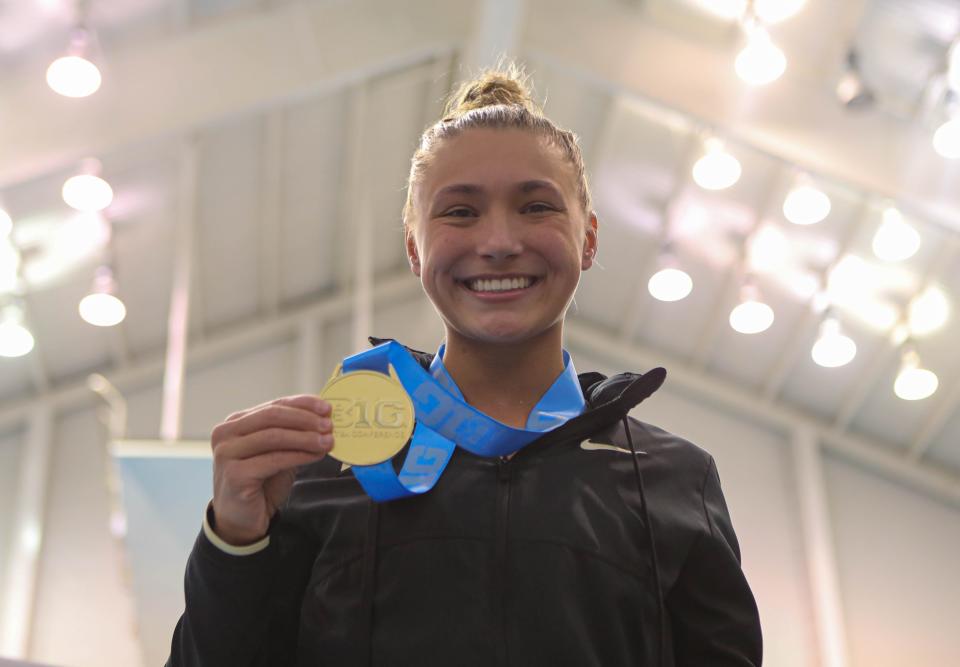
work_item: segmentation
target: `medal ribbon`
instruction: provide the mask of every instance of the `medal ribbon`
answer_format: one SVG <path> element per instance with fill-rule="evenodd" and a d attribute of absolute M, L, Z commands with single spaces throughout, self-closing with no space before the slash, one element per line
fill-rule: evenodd
<path fill-rule="evenodd" d="M 552 430 L 582 412 L 585 404 L 572 362 L 564 351 L 564 370 L 540 401 L 535 411 L 537 428 L 520 429 L 503 424 L 466 403 L 461 395 L 445 386 L 423 368 L 401 344 L 391 341 L 346 358 L 342 367 L 344 373 L 359 370 L 369 370 L 387 374 L 391 365 L 414 406 L 416 421 L 410 448 L 399 474 L 395 471 L 391 460 L 368 466 L 353 466 L 354 474 L 370 497 L 378 502 L 425 493 L 435 485 L 457 446 L 477 455 L 486 457 L 505 456 L 519 450 L 547 431 Z"/>

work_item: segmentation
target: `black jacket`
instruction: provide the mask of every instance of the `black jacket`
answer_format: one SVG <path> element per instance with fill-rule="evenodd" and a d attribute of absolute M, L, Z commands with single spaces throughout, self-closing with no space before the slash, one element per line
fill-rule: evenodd
<path fill-rule="evenodd" d="M 251 556 L 233 556 L 220 551 L 201 532 L 188 559 L 185 578 L 186 610 L 175 629 L 168 667 L 501 666 L 621 666 L 745 667 L 761 664 L 761 635 L 756 604 L 740 565 L 740 554 L 712 457 L 700 448 L 657 427 L 626 417 L 626 412 L 662 385 L 665 370 L 655 369 L 643 375 L 623 374 L 608 379 L 594 372 L 579 375 L 588 409 L 580 416 L 539 438 L 508 460 L 478 457 L 458 448 L 435 488 L 422 496 L 379 504 L 371 503 L 351 473 L 329 457 L 300 471 L 287 502 L 271 522 L 269 547 Z M 431 354 L 415 353 L 426 367 Z M 394 460 L 399 468 L 406 448 Z"/>

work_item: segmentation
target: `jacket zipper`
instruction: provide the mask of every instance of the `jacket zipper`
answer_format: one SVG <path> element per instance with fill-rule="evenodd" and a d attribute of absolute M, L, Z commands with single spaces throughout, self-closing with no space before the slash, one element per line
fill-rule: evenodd
<path fill-rule="evenodd" d="M 496 578 L 498 589 L 497 593 L 498 619 L 500 635 L 500 640 L 497 644 L 497 665 L 507 666 L 506 597 L 507 593 L 506 576 L 507 537 L 511 474 L 512 468 L 510 460 L 505 457 L 500 457 L 498 461 L 497 501 L 496 520 L 497 531 L 495 547 L 495 558 Z"/>

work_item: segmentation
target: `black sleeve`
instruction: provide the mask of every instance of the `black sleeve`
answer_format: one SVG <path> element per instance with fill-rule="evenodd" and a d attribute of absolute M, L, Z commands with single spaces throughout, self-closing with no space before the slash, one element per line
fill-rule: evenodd
<path fill-rule="evenodd" d="M 706 518 L 707 530 L 699 536 L 691 548 L 677 580 L 665 602 L 670 617 L 676 667 L 758 667 L 762 660 L 762 640 L 758 610 L 751 590 L 742 570 L 739 547 L 720 486 L 720 481 L 712 458 L 703 485 L 703 508 Z"/>
<path fill-rule="evenodd" d="M 185 610 L 174 631 L 170 656 L 165 667 L 293 667 L 295 663 L 301 598 L 309 577 L 313 554 L 307 543 L 280 523 L 275 516 L 270 529 L 270 543 L 265 549 L 252 555 L 234 556 L 219 549 L 201 531 L 188 558 L 185 575 Z"/>

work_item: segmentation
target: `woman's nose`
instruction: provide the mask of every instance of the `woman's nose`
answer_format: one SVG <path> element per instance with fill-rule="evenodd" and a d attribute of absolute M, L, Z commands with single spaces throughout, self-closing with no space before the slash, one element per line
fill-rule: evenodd
<path fill-rule="evenodd" d="M 477 230 L 479 237 L 477 244 L 478 253 L 486 257 L 499 260 L 519 255 L 523 248 L 520 228 L 516 221 L 512 220 L 508 214 L 500 213 L 492 213 L 485 216 L 484 224 L 480 225 Z"/>

